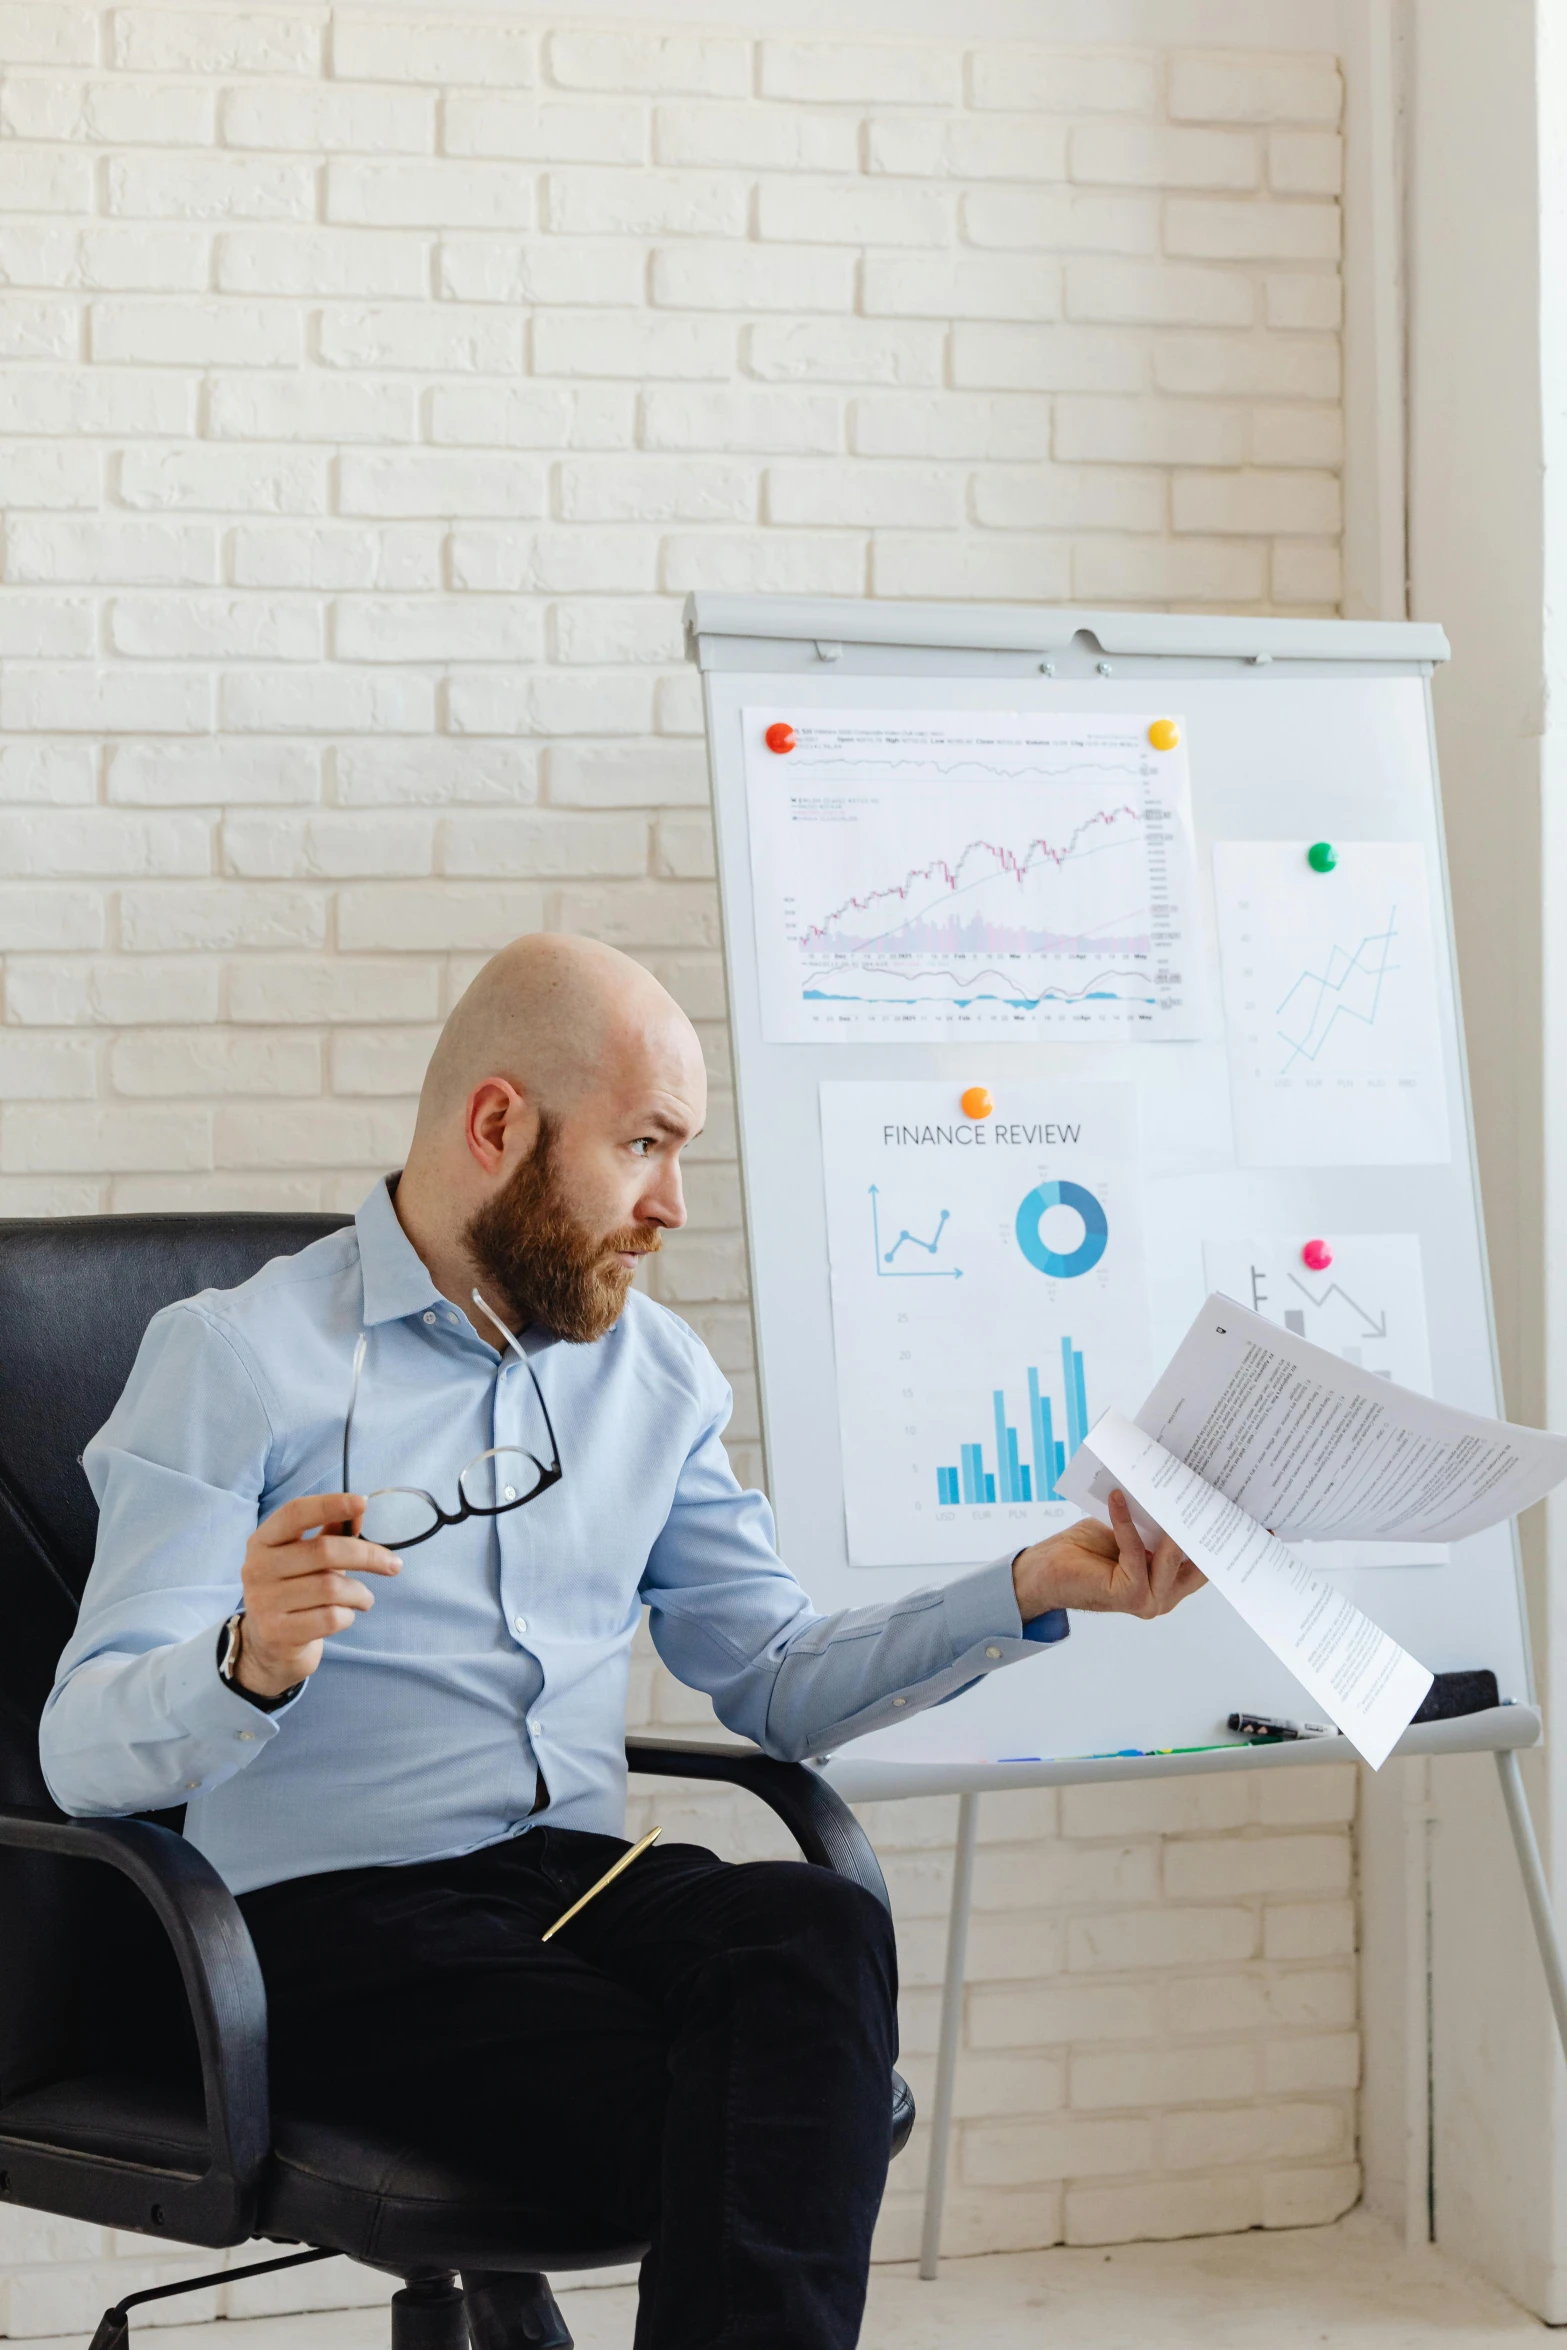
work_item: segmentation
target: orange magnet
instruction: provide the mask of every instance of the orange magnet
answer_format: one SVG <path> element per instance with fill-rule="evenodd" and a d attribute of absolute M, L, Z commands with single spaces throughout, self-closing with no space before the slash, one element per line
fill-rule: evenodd
<path fill-rule="evenodd" d="M 960 1105 L 966 1117 L 972 1120 L 979 1120 L 991 1115 L 994 1108 L 993 1098 L 989 1090 L 982 1086 L 971 1086 L 962 1093 Z"/>
<path fill-rule="evenodd" d="M 764 739 L 768 748 L 773 752 L 781 755 L 791 752 L 796 747 L 797 739 L 795 730 L 788 722 L 779 721 L 770 725 L 765 732 Z"/>
<path fill-rule="evenodd" d="M 1147 731 L 1149 743 L 1158 751 L 1168 751 L 1174 749 L 1180 741 L 1180 732 L 1174 721 L 1166 717 L 1152 721 Z"/>
<path fill-rule="evenodd" d="M 1320 1238 L 1314 1238 L 1305 1243 L 1301 1251 L 1302 1260 L 1309 1270 L 1319 1272 L 1327 1270 L 1333 1264 L 1333 1253 L 1328 1243 Z"/>

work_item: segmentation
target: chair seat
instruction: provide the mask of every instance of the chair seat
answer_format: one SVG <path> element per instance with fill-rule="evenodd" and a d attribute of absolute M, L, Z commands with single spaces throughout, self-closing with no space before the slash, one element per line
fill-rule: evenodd
<path fill-rule="evenodd" d="M 281 2112 L 274 2116 L 273 2153 L 262 2185 L 257 2234 L 336 2250 L 365 2263 L 401 2272 L 421 2269 L 568 2270 L 638 2262 L 648 2247 L 589 2232 L 506 2178 L 430 2154 L 396 2136 Z M 198 2177 L 205 2165 L 206 2133 L 200 2095 L 125 2075 L 94 2075 L 34 2090 L 0 2107 L 0 2140 L 21 2140 L 186 2178 Z M 892 2150 L 900 2152 L 914 2123 L 913 2098 L 901 2076 L 893 2074 Z"/>

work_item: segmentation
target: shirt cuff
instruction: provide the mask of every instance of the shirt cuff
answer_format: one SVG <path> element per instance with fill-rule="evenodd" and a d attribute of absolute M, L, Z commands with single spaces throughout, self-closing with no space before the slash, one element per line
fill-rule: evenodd
<path fill-rule="evenodd" d="M 956 1578 L 944 1587 L 943 1598 L 946 1625 L 955 1659 L 993 1636 L 1018 1640 L 1023 1634 L 1012 1574 L 1012 1553 L 988 1566 Z"/>
<path fill-rule="evenodd" d="M 298 1695 L 273 1712 L 263 1712 L 223 1681 L 215 1665 L 217 1626 L 169 1649 L 163 1660 L 163 1706 L 168 1719 L 199 1749 L 210 1749 L 213 1766 L 231 1770 L 234 1741 L 259 1745 L 275 1737 L 285 1716 L 299 1700 Z"/>
<path fill-rule="evenodd" d="M 944 1600 L 948 1629 L 953 1641 L 954 1657 L 962 1655 L 979 1643 L 994 1637 L 1049 1645 L 1069 1636 L 1070 1627 L 1065 1609 L 1051 1609 L 1025 1623 L 1020 1618 L 1013 1575 L 1014 1551 L 989 1566 L 958 1578 L 945 1587 Z"/>

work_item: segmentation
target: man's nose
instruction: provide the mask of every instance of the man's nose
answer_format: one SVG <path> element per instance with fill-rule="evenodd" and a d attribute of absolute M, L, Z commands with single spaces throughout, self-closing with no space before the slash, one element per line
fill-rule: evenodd
<path fill-rule="evenodd" d="M 637 1213 L 642 1219 L 654 1222 L 667 1229 L 679 1229 L 688 1220 L 679 1165 L 671 1165 L 659 1173 L 639 1202 Z"/>

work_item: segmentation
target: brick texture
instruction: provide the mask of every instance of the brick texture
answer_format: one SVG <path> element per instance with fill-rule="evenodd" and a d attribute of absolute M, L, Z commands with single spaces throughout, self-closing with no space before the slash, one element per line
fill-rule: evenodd
<path fill-rule="evenodd" d="M 644 958 L 699 1022 L 715 1071 L 713 1118 L 691 1164 L 693 1225 L 654 1270 L 734 1380 L 736 1465 L 761 1476 L 698 699 L 680 654 L 679 599 L 689 587 L 1331 611 L 1339 590 L 1340 77 L 1322 55 L 975 44 L 955 9 L 948 41 L 641 29 L 493 7 L 0 1 L 0 1214 L 233 1206 L 349 1208 L 405 1144 L 429 1039 L 486 951 L 528 926 L 584 927 Z M 1271 1778 L 988 1802 L 948 2231 L 954 2250 L 1303 2223 L 1354 2199 L 1353 1776 L 1317 1769 L 1304 1810 Z M 167 2273 L 171 2249 L 0 2211 L 0 2333 L 82 2332 L 112 2295 Z M 875 1814 L 903 1930 L 909 2072 L 928 2091 L 952 1807 L 911 1803 Z M 740 1805 L 660 1790 L 664 1825 L 739 1852 L 774 1848 Z M 707 1710 L 638 1660 L 637 1716 L 671 1727 Z M 922 2153 L 894 2177 L 882 2249 L 911 2249 Z M 314 2295 L 381 2294 L 376 2279 L 329 2269 Z"/>

